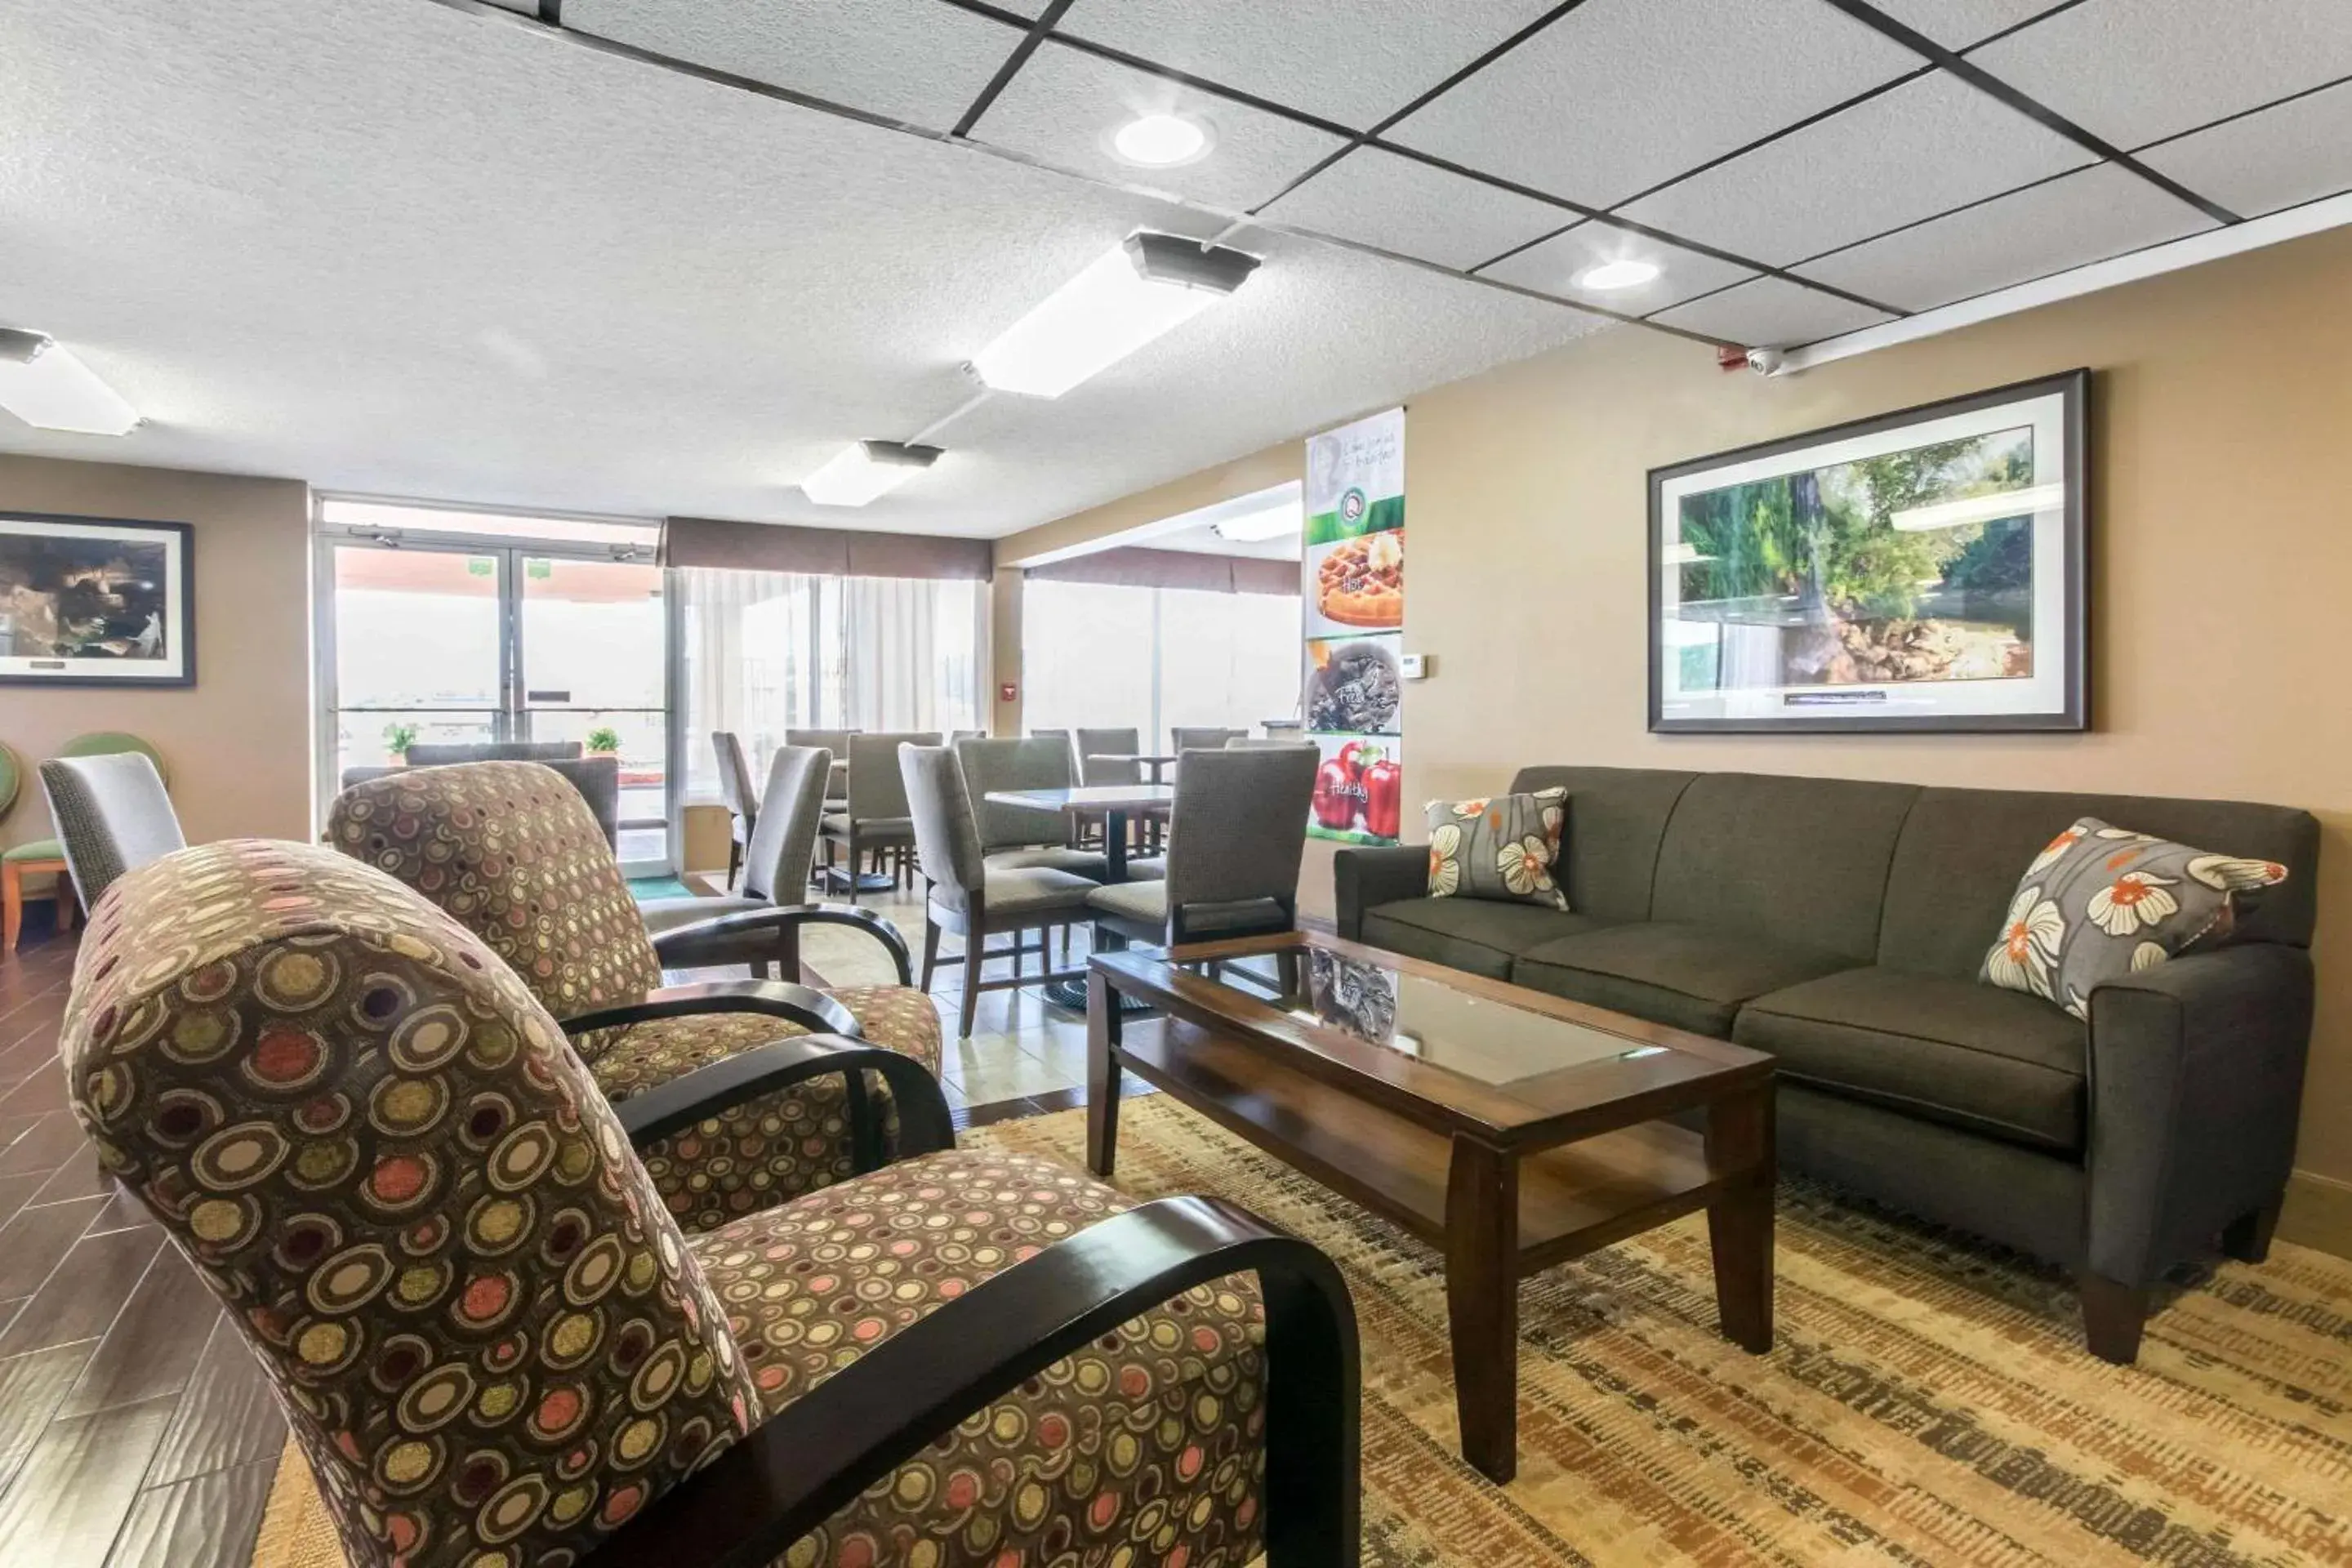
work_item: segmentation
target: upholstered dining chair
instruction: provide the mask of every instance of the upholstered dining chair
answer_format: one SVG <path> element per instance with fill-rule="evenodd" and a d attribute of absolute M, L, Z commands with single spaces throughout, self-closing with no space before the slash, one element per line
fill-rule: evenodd
<path fill-rule="evenodd" d="M 1172 727 L 1171 731 L 1171 751 L 1180 757 L 1184 752 L 1196 750 L 1222 750 L 1232 739 L 1246 736 L 1247 731 L 1221 727 Z"/>
<path fill-rule="evenodd" d="M 822 750 L 784 745 L 775 752 L 760 804 L 758 823 L 735 894 L 643 900 L 637 908 L 667 968 L 691 968 L 747 963 L 762 978 L 771 971 L 787 981 L 801 980 L 800 935 L 812 925 L 842 925 L 860 931 L 880 944 L 905 985 L 911 973 L 905 941 L 887 919 L 873 910 L 851 904 L 799 902 L 809 878 L 830 769 L 830 754 Z"/>
<path fill-rule="evenodd" d="M 100 1159 L 183 1250 L 265 1370 L 354 1568 L 711 1568 L 718 1564 L 1125 1561 L 1332 1568 L 1358 1562 L 1358 1364 L 1354 1319 L 1342 1279 L 1320 1253 L 1228 1203 L 1182 1196 L 1139 1205 L 1078 1172 L 1032 1156 L 956 1151 L 942 1116 L 915 1158 L 698 1235 L 680 1234 L 641 1152 L 695 1124 L 729 1121 L 775 1090 L 850 1072 L 918 1073 L 887 1050 L 814 1034 L 770 1045 L 613 1106 L 525 982 L 487 944 L 388 876 L 318 847 L 238 840 L 182 851 L 125 877 L 81 945 L 60 1046 L 71 1104 Z"/>
<path fill-rule="evenodd" d="M 1067 844 L 1069 831 L 1066 815 L 1058 810 L 1000 804 L 986 799 L 991 792 L 1069 788 L 1072 784 L 1068 746 L 1057 738 L 960 741 L 953 746 L 975 814 L 983 857 L 992 868 L 1014 869 L 1042 867 L 1076 873 L 1099 882 L 1107 873 L 1107 858 L 1102 851 L 1075 848 Z"/>
<path fill-rule="evenodd" d="M 39 773 L 76 893 L 86 910 L 124 873 L 184 847 L 186 842 L 160 773 L 147 755 L 136 751 L 90 756 L 54 758 L 41 763 Z"/>
<path fill-rule="evenodd" d="M 923 958 L 919 984 L 928 993 L 935 973 L 942 931 L 962 937 L 964 972 L 957 1037 L 971 1037 L 979 993 L 1047 980 L 1078 978 L 1080 972 L 1023 977 L 1020 960 L 1031 951 L 1039 954 L 1041 973 L 1045 971 L 1045 932 L 1089 919 L 1087 897 L 1098 884 L 1073 872 L 1045 867 L 994 867 L 987 862 L 966 782 L 955 749 L 906 745 L 898 752 L 921 869 L 927 882 Z M 982 979 L 986 959 L 1012 957 L 1015 971 L 1010 978 Z M 1011 934 L 1011 947 L 986 948 L 986 937 Z M 1024 932 L 1040 932 L 1035 948 L 1026 945 Z"/>
<path fill-rule="evenodd" d="M 1163 879 L 1130 880 L 1097 889 L 1087 896 L 1099 939 L 1102 934 L 1158 943 L 1288 930 L 1296 924 L 1297 889 L 1318 756 L 1313 745 L 1190 752 L 1176 781 Z"/>
<path fill-rule="evenodd" d="M 785 981 L 746 979 L 663 987 L 663 969 L 732 961 L 712 955 L 761 930 L 825 918 L 796 907 L 740 912 L 651 936 L 585 804 L 563 780 L 537 763 L 488 763 L 404 772 L 344 791 L 329 814 L 328 842 L 416 889 L 504 956 L 565 1028 L 598 1086 L 616 1102 L 656 1090 L 696 1069 L 801 1032 L 861 1037 L 935 1075 L 941 1053 L 939 1015 L 927 996 L 903 984 L 823 991 Z M 878 1145 L 856 1138 L 866 1083 L 854 1075 L 797 1084 L 650 1148 L 646 1161 L 666 1202 L 689 1229 L 700 1230 L 873 1167 L 896 1147 L 897 1079 L 869 1086 L 880 1104 Z M 902 980 L 908 971 L 902 941 L 893 952 Z"/>
<path fill-rule="evenodd" d="M 828 784 L 824 798 L 831 810 L 845 810 L 850 737 L 855 731 L 851 730 L 787 729 L 783 733 L 783 744 L 790 746 L 823 749 L 830 753 L 832 761 Z"/>
<path fill-rule="evenodd" d="M 731 889 L 742 864 L 756 823 L 757 799 L 746 755 L 738 737 L 733 732 L 714 731 L 711 734 L 722 798 L 730 816 L 730 839 L 726 883 Z"/>
<path fill-rule="evenodd" d="M 850 766 L 845 806 L 841 811 L 826 813 L 821 833 L 828 847 L 828 864 L 835 845 L 841 848 L 846 866 L 846 892 L 853 904 L 859 896 L 863 858 L 873 851 L 887 858 L 902 857 L 914 844 L 906 796 L 897 761 L 900 745 L 937 746 L 940 732 L 854 732 L 849 738 Z"/>
<path fill-rule="evenodd" d="M 58 931 L 70 928 L 75 902 L 75 889 L 65 848 L 58 837 L 26 840 L 0 852 L 0 952 L 14 952 L 21 927 L 26 876 L 51 874 Z M 141 737 L 124 731 L 100 731 L 76 735 L 57 748 L 57 758 L 78 759 L 136 753 L 144 756 L 168 788 L 170 770 L 160 750 Z"/>

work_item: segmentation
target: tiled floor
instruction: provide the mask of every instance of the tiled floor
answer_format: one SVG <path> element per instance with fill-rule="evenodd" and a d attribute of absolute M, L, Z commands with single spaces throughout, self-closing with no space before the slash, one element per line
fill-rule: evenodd
<path fill-rule="evenodd" d="M 205 1568 L 247 1563 L 285 1430 L 257 1367 L 190 1268 L 133 1203 L 110 1189 L 68 1111 L 55 1052 L 75 945 L 36 926 L 20 953 L 0 959 L 0 1568 Z M 961 967 L 941 965 L 935 992 L 949 1035 L 942 1074 L 959 1127 L 1083 1104 L 1085 1021 L 1049 1008 L 1035 987 L 983 993 L 972 1038 L 953 1039 Z M 885 907 L 911 928 L 919 952 L 919 907 Z M 1009 963 L 996 961 L 986 973 L 1010 974 Z M 1070 962 L 1083 963 L 1082 932 Z"/>

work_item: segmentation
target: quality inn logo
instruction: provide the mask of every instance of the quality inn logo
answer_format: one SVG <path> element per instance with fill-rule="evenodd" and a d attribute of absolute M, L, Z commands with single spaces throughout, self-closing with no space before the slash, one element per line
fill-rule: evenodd
<path fill-rule="evenodd" d="M 1361 521 L 1368 509 L 1368 500 L 1360 489 L 1351 488 L 1344 493 L 1339 505 L 1339 514 L 1343 522 L 1351 527 Z"/>

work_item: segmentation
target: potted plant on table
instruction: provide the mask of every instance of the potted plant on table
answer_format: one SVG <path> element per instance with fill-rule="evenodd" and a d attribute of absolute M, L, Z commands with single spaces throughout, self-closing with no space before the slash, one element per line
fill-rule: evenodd
<path fill-rule="evenodd" d="M 406 752 L 418 737 L 418 727 L 415 722 L 395 721 L 385 724 L 383 733 L 390 763 L 395 766 L 406 766 Z"/>
<path fill-rule="evenodd" d="M 593 757 L 617 757 L 621 748 L 621 741 L 616 730 L 611 727 L 600 726 L 590 731 L 586 736 L 585 748 L 587 755 Z"/>

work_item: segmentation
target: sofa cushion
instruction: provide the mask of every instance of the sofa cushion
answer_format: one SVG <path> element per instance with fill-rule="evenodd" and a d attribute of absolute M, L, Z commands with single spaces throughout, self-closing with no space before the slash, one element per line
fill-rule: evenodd
<path fill-rule="evenodd" d="M 1615 922 L 1590 915 L 1563 912 L 1536 905 L 1469 900 L 1422 898 L 1379 904 L 1364 913 L 1361 939 L 1368 944 L 1492 978 L 1507 979 L 1514 956 L 1529 949 L 1570 935 L 1604 929 Z"/>
<path fill-rule="evenodd" d="M 2068 1153 L 2084 1147 L 2086 1035 L 2085 1025 L 2035 997 L 1948 977 L 1872 967 L 1832 974 L 1758 997 L 1740 1010 L 1732 1033 L 1736 1041 L 1775 1054 L 1782 1077 L 2020 1143 Z"/>
<path fill-rule="evenodd" d="M 1567 823 L 1554 872 L 1572 910 L 1618 921 L 1640 921 L 1651 917 L 1652 883 L 1662 839 L 1678 800 L 1697 775 L 1681 771 L 1572 766 L 1534 766 L 1522 769 L 1509 786 L 1516 793 L 1532 793 L 1556 787 L 1568 791 Z"/>
<path fill-rule="evenodd" d="M 1664 921 L 1701 923 L 1846 955 L 1852 967 L 1874 963 L 1888 868 L 1906 815 L 1920 792 L 1915 785 L 1724 773 L 1701 776 L 1683 794 L 1666 829 L 1657 864 L 1650 918 Z"/>
<path fill-rule="evenodd" d="M 2317 820 L 2302 810 L 2243 803 L 2016 791 L 1931 788 L 1924 791 L 1905 824 L 1889 875 L 1877 963 L 1966 979 L 1977 975 L 1991 932 L 2001 929 L 2022 868 L 2076 818 L 2091 816 L 2226 855 L 2281 863 L 2288 879 L 2241 909 L 2235 939 L 2309 944 L 2313 926 L 2319 847 Z"/>
<path fill-rule="evenodd" d="M 1520 984 L 1702 1034 L 1727 1038 L 1740 1003 L 1852 965 L 1839 954 L 1718 927 L 1685 922 L 1633 923 L 1560 939 L 1527 949 L 1516 961 L 1509 978 Z"/>

